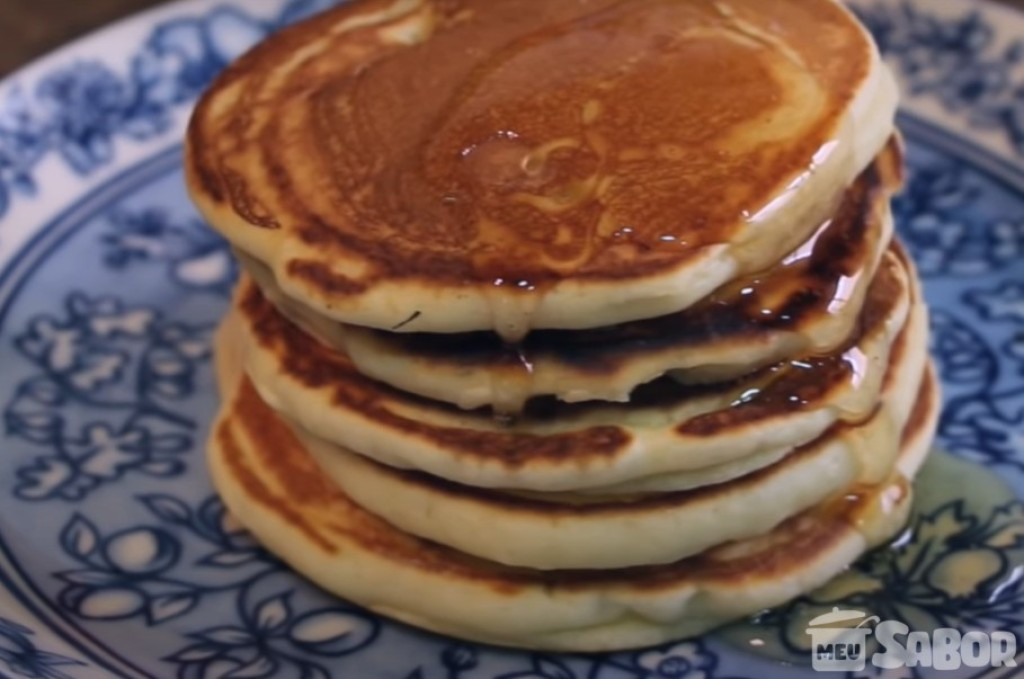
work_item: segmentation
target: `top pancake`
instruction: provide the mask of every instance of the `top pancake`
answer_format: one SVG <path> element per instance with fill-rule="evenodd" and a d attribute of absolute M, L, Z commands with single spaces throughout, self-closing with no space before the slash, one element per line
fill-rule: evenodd
<path fill-rule="evenodd" d="M 832 0 L 650 0 L 537 3 L 527 0 L 355 1 L 276 35 L 229 69 L 200 104 L 189 133 L 187 170 L 192 195 L 207 218 L 239 249 L 269 266 L 284 292 L 336 321 L 406 332 L 494 331 L 514 341 L 533 328 L 591 328 L 666 314 L 686 308 L 737 276 L 770 267 L 810 236 L 836 206 L 843 192 L 884 145 L 892 129 L 896 90 L 868 36 L 848 12 Z"/>
<path fill-rule="evenodd" d="M 774 268 L 737 279 L 688 309 L 670 315 L 588 330 L 545 330 L 533 332 L 519 344 L 508 345 L 492 332 L 446 334 L 388 332 L 333 322 L 283 294 L 266 267 L 243 255 L 239 260 L 261 291 L 287 318 L 326 345 L 347 355 L 362 374 L 410 393 L 472 409 L 489 405 L 502 414 L 518 414 L 529 398 L 550 395 L 567 402 L 598 400 L 627 402 L 634 389 L 671 371 L 676 379 L 692 384 L 732 380 L 787 358 L 809 353 L 823 355 L 836 351 L 852 336 L 873 279 L 892 237 L 891 195 L 902 185 L 903 156 L 901 142 L 896 138 L 848 190 L 840 207 L 811 238 Z"/>

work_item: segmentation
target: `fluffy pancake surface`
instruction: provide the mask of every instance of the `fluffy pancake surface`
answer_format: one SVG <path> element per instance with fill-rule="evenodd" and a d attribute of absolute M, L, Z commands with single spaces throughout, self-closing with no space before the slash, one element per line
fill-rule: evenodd
<path fill-rule="evenodd" d="M 216 344 L 224 402 L 208 446 L 212 477 L 226 504 L 267 547 L 328 590 L 400 620 L 464 638 L 529 648 L 596 651 L 634 647 L 689 636 L 810 591 L 895 532 L 908 515 L 911 485 L 930 443 L 938 409 L 937 385 L 927 360 L 927 315 L 912 266 L 892 237 L 891 195 L 902 183 L 902 147 L 893 129 L 895 86 L 868 34 L 836 0 L 355 0 L 275 35 L 229 68 L 201 101 L 190 127 L 186 163 L 189 190 L 208 221 L 229 239 L 246 271 Z"/>
<path fill-rule="evenodd" d="M 512 427 L 496 422 L 488 411 L 466 411 L 406 394 L 361 375 L 343 354 L 330 350 L 288 322 L 249 281 L 242 286 L 236 308 L 240 323 L 240 350 L 249 376 L 269 404 L 315 435 L 387 464 L 416 469 L 465 484 L 542 491 L 602 489 L 651 478 L 657 483 L 686 482 L 685 472 L 703 471 L 771 451 L 783 452 L 813 441 L 838 421 L 863 421 L 875 411 L 893 346 L 910 312 L 913 293 L 907 266 L 894 251 L 886 255 L 861 315 L 860 332 L 845 350 L 829 356 L 791 359 L 734 382 L 688 387 L 666 377 L 637 391 L 630 403 L 536 404 Z"/>
<path fill-rule="evenodd" d="M 737 276 L 766 269 L 808 239 L 891 135 L 896 90 L 866 33 L 848 12 L 833 0 L 700 0 L 572 1 L 540 4 L 521 0 L 467 0 L 457 3 L 400 0 L 352 3 L 280 33 L 232 66 L 201 103 L 190 130 L 187 167 L 191 191 L 203 214 L 241 250 L 268 267 L 285 294 L 334 320 L 402 332 L 492 330 L 516 340 L 531 328 L 591 328 L 672 313 L 692 305 Z"/>
<path fill-rule="evenodd" d="M 400 529 L 491 561 L 533 568 L 614 568 L 672 562 L 730 541 L 753 538 L 773 529 L 779 523 L 856 485 L 880 483 L 892 472 L 900 449 L 900 440 L 913 414 L 904 404 L 926 401 L 934 390 L 934 384 L 922 385 L 927 336 L 924 313 L 916 313 L 916 326 L 904 337 L 905 347 L 892 360 L 878 411 L 863 424 L 834 426 L 813 442 L 788 453 L 776 464 L 738 470 L 734 479 L 703 484 L 687 490 L 650 493 L 587 495 L 568 493 L 515 493 L 471 488 L 417 472 L 402 471 L 376 463 L 296 429 L 295 434 L 328 478 L 357 503 Z"/>
<path fill-rule="evenodd" d="M 879 484 L 858 487 L 784 522 L 765 535 L 707 551 L 698 556 L 666 565 L 599 571 L 542 571 L 507 567 L 484 561 L 402 532 L 362 509 L 327 479 L 288 427 L 260 399 L 246 378 L 234 385 L 224 385 L 228 396 L 210 443 L 210 464 L 216 486 L 230 509 L 274 552 L 283 556 L 292 566 L 332 592 L 387 615 L 435 631 L 491 643 L 543 649 L 599 651 L 650 645 L 703 632 L 727 621 L 779 604 L 828 581 L 868 548 L 889 538 L 906 521 L 911 492 L 904 476 L 913 476 L 928 449 L 938 405 L 933 382 L 928 379 L 902 438 L 899 471 Z"/>
<path fill-rule="evenodd" d="M 689 309 L 666 316 L 587 331 L 536 331 L 512 348 L 493 333 L 426 334 L 385 332 L 334 322 L 283 293 L 269 268 L 244 254 L 240 261 L 267 296 L 288 318 L 332 348 L 346 354 L 361 373 L 405 391 L 469 408 L 492 406 L 503 412 L 518 412 L 527 399 L 549 395 L 568 402 L 595 400 L 626 401 L 634 389 L 671 371 L 679 379 L 692 383 L 730 380 L 788 357 L 809 353 L 826 354 L 839 349 L 853 331 L 874 275 L 892 236 L 891 194 L 902 186 L 903 151 L 897 137 L 847 191 L 839 208 L 810 238 L 775 267 L 732 282 Z"/>

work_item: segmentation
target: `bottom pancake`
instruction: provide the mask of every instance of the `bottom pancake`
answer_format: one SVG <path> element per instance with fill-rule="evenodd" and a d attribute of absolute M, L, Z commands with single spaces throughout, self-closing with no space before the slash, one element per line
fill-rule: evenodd
<path fill-rule="evenodd" d="M 389 468 L 295 430 L 300 441 L 332 482 L 361 506 L 405 531 L 479 557 L 509 565 L 541 569 L 605 569 L 673 562 L 726 542 L 754 537 L 770 530 L 788 518 L 833 496 L 874 472 L 861 461 L 873 457 L 891 464 L 899 451 L 901 432 L 908 421 L 895 422 L 890 408 L 884 408 L 868 422 L 859 426 L 840 425 L 815 442 L 801 448 L 779 463 L 729 482 L 692 490 L 618 497 L 547 495 L 523 495 L 464 486 L 419 473 Z M 918 392 L 918 378 L 905 398 L 913 400 Z M 930 379 L 919 392 L 923 393 L 934 388 Z M 889 465 L 879 477 L 885 479 L 892 471 Z"/>
<path fill-rule="evenodd" d="M 261 399 L 245 377 L 234 387 L 224 385 L 230 394 L 209 444 L 209 460 L 214 482 L 228 508 L 269 549 L 323 588 L 380 613 L 423 628 L 463 638 L 501 645 L 569 651 L 603 651 L 639 647 L 700 634 L 729 621 L 784 602 L 824 584 L 870 548 L 887 540 L 900 529 L 909 514 L 911 490 L 907 477 L 915 473 L 930 446 L 938 403 L 935 390 L 927 391 L 904 433 L 898 473 L 883 483 L 861 486 L 786 521 L 764 536 L 728 544 L 672 564 L 603 571 L 560 570 L 542 571 L 503 566 L 403 533 L 358 506 L 328 480 L 287 425 Z"/>

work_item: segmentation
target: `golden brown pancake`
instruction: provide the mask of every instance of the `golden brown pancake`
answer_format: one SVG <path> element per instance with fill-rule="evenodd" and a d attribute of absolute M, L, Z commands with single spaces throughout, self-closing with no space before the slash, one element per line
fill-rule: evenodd
<path fill-rule="evenodd" d="M 243 255 L 240 260 L 267 297 L 291 320 L 330 347 L 346 354 L 361 373 L 405 391 L 469 408 L 492 406 L 499 412 L 518 413 L 528 398 L 549 395 L 570 402 L 593 400 L 626 401 L 634 389 L 671 371 L 676 379 L 690 383 L 731 380 L 781 360 L 809 353 L 826 354 L 838 350 L 854 331 L 868 288 L 892 236 L 890 197 L 902 184 L 903 149 L 897 137 L 847 192 L 839 208 L 810 239 L 773 269 L 735 280 L 691 308 L 671 315 L 586 331 L 534 331 L 516 346 L 504 343 L 498 335 L 489 332 L 442 334 L 377 331 L 334 322 L 283 294 L 268 267 Z"/>
<path fill-rule="evenodd" d="M 386 467 L 292 426 L 297 436 L 331 481 L 358 503 L 402 530 L 495 562 L 534 568 L 613 568 L 674 561 L 728 541 L 751 538 L 855 483 L 876 484 L 890 475 L 899 452 L 901 432 L 913 423 L 913 405 L 935 390 L 933 385 L 922 385 L 927 343 L 927 316 L 921 299 L 916 295 L 910 321 L 892 348 L 877 411 L 863 424 L 837 424 L 815 441 L 787 454 L 786 449 L 766 461 L 760 454 L 682 478 L 661 474 L 652 492 L 620 487 L 600 493 L 532 493 L 474 488 L 422 473 Z M 660 538 L 664 533 L 678 536 L 674 541 Z"/>
<path fill-rule="evenodd" d="M 654 477 L 703 470 L 770 451 L 781 453 L 814 440 L 838 421 L 861 422 L 874 413 L 893 346 L 905 326 L 914 294 L 905 264 L 890 253 L 875 279 L 862 315 L 859 334 L 841 351 L 829 356 L 808 356 L 783 362 L 741 380 L 713 385 L 682 385 L 667 377 L 638 389 L 628 404 L 566 404 L 549 400 L 530 403 L 523 417 L 510 426 L 496 422 L 489 411 L 467 411 L 407 394 L 362 376 L 345 356 L 326 348 L 287 321 L 251 283 L 243 285 L 236 308 L 242 330 L 240 348 L 253 383 L 272 406 L 319 437 L 392 466 L 415 468 L 470 485 L 550 491 L 600 489 Z M 924 318 L 906 327 L 913 338 L 908 363 L 916 360 L 919 374 L 924 361 Z"/>
<path fill-rule="evenodd" d="M 890 475 L 900 451 L 900 435 L 909 420 L 897 421 L 892 406 L 884 404 L 869 421 L 859 426 L 837 425 L 811 444 L 800 447 L 776 463 L 728 481 L 683 491 L 606 496 L 553 493 L 523 494 L 468 487 L 418 472 L 395 470 L 293 430 L 327 477 L 353 500 L 401 530 L 498 563 L 540 569 L 605 569 L 673 562 L 728 542 L 760 536 L 789 518 L 858 483 L 879 482 Z M 924 392 L 920 376 L 891 396 L 916 403 Z"/>
<path fill-rule="evenodd" d="M 217 339 L 218 378 L 226 398 L 208 446 L 213 479 L 225 503 L 268 548 L 330 592 L 414 625 L 478 641 L 542 649 L 603 652 L 694 635 L 814 589 L 898 530 L 908 515 L 912 481 L 929 446 L 940 406 L 926 351 L 927 317 L 912 266 L 892 237 L 890 197 L 901 181 L 901 149 L 894 139 L 895 85 L 868 33 L 838 0 L 354 0 L 273 36 L 224 72 L 197 107 L 187 136 L 186 173 L 189 190 L 206 219 L 229 240 L 248 270 Z"/>
<path fill-rule="evenodd" d="M 317 584 L 360 605 L 427 629 L 485 642 L 542 649 L 601 651 L 643 646 L 702 633 L 728 621 L 779 604 L 825 583 L 868 549 L 896 533 L 908 516 L 911 489 L 904 474 L 914 474 L 930 443 L 937 407 L 933 380 L 929 378 L 903 439 L 900 472 L 881 484 L 855 488 L 789 520 L 764 536 L 724 546 L 672 564 L 603 571 L 539 571 L 501 566 L 401 532 L 360 508 L 329 482 L 292 433 L 261 400 L 245 379 L 227 402 L 210 441 L 210 463 L 214 481 L 230 510 L 269 548 Z"/>
<path fill-rule="evenodd" d="M 692 305 L 731 279 L 770 267 L 813 234 L 892 133 L 896 90 L 868 35 L 850 13 L 834 0 L 570 0 L 542 3 L 526 0 L 356 0 L 276 34 L 228 69 L 201 102 L 190 127 L 186 165 L 191 193 L 202 212 L 237 248 L 267 265 L 286 294 L 337 321 L 406 332 L 496 331 L 507 339 L 520 339 L 532 328 L 591 328 L 672 313 Z"/>

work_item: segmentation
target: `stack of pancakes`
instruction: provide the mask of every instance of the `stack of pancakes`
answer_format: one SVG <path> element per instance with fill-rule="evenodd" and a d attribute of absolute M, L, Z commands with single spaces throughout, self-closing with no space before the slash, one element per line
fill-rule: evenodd
<path fill-rule="evenodd" d="M 893 237 L 890 198 L 902 182 L 902 149 L 894 128 L 896 89 L 867 33 L 832 0 L 363 0 L 342 6 L 274 36 L 231 67 L 201 102 L 190 129 L 187 164 L 190 189 L 205 217 L 233 244 L 245 273 L 217 344 L 224 407 L 208 447 L 214 480 L 228 507 L 272 550 L 324 588 L 399 620 L 465 638 L 533 648 L 603 650 L 645 645 L 694 634 L 785 601 L 823 583 L 900 529 L 908 514 L 912 480 L 928 450 L 937 412 L 937 388 L 927 360 L 927 319 L 914 270 Z"/>

